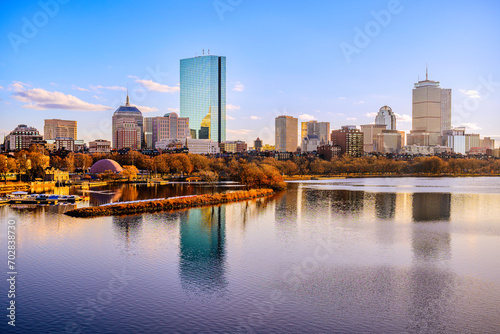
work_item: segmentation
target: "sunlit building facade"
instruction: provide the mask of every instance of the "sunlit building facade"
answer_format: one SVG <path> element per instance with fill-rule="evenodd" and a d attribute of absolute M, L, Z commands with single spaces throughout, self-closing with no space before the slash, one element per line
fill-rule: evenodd
<path fill-rule="evenodd" d="M 275 144 L 277 152 L 296 152 L 298 145 L 298 119 L 291 116 L 278 116 L 275 120 Z"/>
<path fill-rule="evenodd" d="M 226 57 L 212 55 L 180 59 L 180 116 L 189 118 L 190 134 L 191 138 L 196 139 L 211 139 L 219 143 L 226 140 Z"/>
<path fill-rule="evenodd" d="M 143 147 L 143 143 L 145 143 L 144 136 L 143 117 L 141 111 L 136 107 L 130 104 L 128 94 L 127 97 L 125 106 L 120 106 L 114 113 L 112 119 L 112 140 L 113 148 L 117 149 L 128 148 L 139 150 Z"/>
<path fill-rule="evenodd" d="M 386 125 L 386 130 L 396 130 L 396 117 L 394 113 L 390 107 L 386 105 L 379 109 L 379 111 L 375 119 L 375 124 L 378 125 Z"/>

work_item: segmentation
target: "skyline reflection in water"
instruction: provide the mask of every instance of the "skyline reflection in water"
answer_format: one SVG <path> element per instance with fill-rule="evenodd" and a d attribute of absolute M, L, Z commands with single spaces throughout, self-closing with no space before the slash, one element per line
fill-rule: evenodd
<path fill-rule="evenodd" d="M 334 182 L 311 182 L 291 183 L 288 190 L 267 198 L 173 212 L 89 219 L 72 218 L 62 215 L 63 207 L 40 206 L 28 210 L 0 207 L 2 222 L 12 218 L 19 221 L 19 265 L 23 270 L 22 283 L 19 287 L 19 329 L 35 333 L 61 332 L 60 324 L 76 323 L 81 333 L 166 332 L 318 332 L 417 333 L 428 332 L 495 333 L 500 326 L 500 270 L 494 255 L 500 251 L 499 195 L 488 189 L 474 193 L 454 192 L 454 179 L 434 181 L 432 191 L 426 192 L 427 179 L 422 181 L 423 188 L 416 192 L 375 190 L 402 188 L 397 184 L 418 184 L 418 180 L 383 180 L 368 180 L 370 188 L 357 187 L 349 191 L 349 180 L 344 180 L 341 189 L 336 189 Z M 110 187 L 90 192 L 91 203 L 154 198 L 212 191 L 206 187 L 171 185 L 155 189 L 143 186 Z M 124 290 L 114 295 L 89 324 L 80 308 L 89 299 L 93 299 L 123 267 L 131 278 Z M 499 181 L 470 178 L 459 183 L 478 190 L 483 186 L 499 187 Z M 3 281 L 0 288 L 8 288 Z"/>

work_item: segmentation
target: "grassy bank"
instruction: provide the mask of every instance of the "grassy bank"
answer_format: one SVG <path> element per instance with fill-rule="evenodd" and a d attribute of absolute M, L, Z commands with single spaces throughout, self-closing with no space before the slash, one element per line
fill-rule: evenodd
<path fill-rule="evenodd" d="M 315 180 L 343 179 L 348 178 L 388 178 L 395 177 L 393 178 L 410 177 L 496 177 L 500 176 L 500 174 L 484 173 L 471 174 L 459 173 L 443 173 L 439 174 L 425 173 L 401 174 L 395 173 L 364 173 L 366 174 L 358 173 L 345 173 L 337 175 L 327 175 L 323 174 L 321 175 L 285 176 L 282 178 L 286 181 Z"/>
<path fill-rule="evenodd" d="M 195 196 L 178 198 L 167 199 L 159 201 L 154 201 L 108 205 L 104 206 L 80 208 L 66 212 L 65 214 L 74 217 L 89 217 L 104 216 L 128 214 L 147 213 L 186 208 L 204 206 L 250 199 L 271 195 L 274 191 L 271 189 L 255 189 L 246 191 L 237 191 L 219 194 L 207 194 Z"/>

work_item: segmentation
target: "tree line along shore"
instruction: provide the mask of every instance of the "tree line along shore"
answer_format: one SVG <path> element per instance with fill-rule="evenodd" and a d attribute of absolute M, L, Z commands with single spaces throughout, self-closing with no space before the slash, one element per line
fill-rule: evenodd
<path fill-rule="evenodd" d="M 500 160 L 494 159 L 423 157 L 404 158 L 370 157 L 357 157 L 344 156 L 327 161 L 316 157 L 312 158 L 302 156 L 283 161 L 268 157 L 253 156 L 243 157 L 219 157 L 180 153 L 151 156 L 135 151 L 130 151 L 125 154 L 112 153 L 104 154 L 69 153 L 63 158 L 57 155 L 49 156 L 36 150 L 15 152 L 14 156 L 0 155 L 0 175 L 6 180 L 7 173 L 23 173 L 33 180 L 43 174 L 45 168 L 50 167 L 74 173 L 81 173 L 83 178 L 91 178 L 86 173 L 93 163 L 102 159 L 116 160 L 125 169 L 121 174 L 103 173 L 91 177 L 104 180 L 123 178 L 134 180 L 140 174 L 147 177 L 193 176 L 212 183 L 217 182 L 220 178 L 233 180 L 244 184 L 249 188 L 263 188 L 282 189 L 287 188 L 282 177 L 293 178 L 309 175 L 334 177 L 340 175 L 361 176 L 378 175 L 382 176 L 435 175 L 461 176 L 466 175 L 500 175 Z"/>

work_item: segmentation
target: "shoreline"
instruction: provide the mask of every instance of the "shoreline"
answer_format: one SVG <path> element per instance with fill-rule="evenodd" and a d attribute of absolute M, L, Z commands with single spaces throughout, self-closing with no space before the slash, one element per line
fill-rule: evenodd
<path fill-rule="evenodd" d="M 349 174 L 345 175 L 333 175 L 329 176 L 315 175 L 293 176 L 291 177 L 287 176 L 282 177 L 284 181 L 297 181 L 320 180 L 347 179 L 350 178 L 399 178 L 432 177 L 441 178 L 448 177 L 452 178 L 469 177 L 500 177 L 500 174 L 399 174 L 401 175 L 395 174 L 391 175 L 385 174 Z"/>
<path fill-rule="evenodd" d="M 169 198 L 160 200 L 156 199 L 136 202 L 122 203 L 92 207 L 79 208 L 63 213 L 71 217 L 88 218 L 103 216 L 111 216 L 129 214 L 146 213 L 150 213 L 180 209 L 191 208 L 210 205 L 214 205 L 251 199 L 262 197 L 269 196 L 275 193 L 273 189 L 252 189 L 254 190 L 237 191 L 215 194 L 207 194 Z"/>

